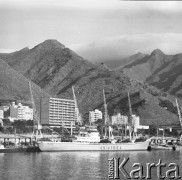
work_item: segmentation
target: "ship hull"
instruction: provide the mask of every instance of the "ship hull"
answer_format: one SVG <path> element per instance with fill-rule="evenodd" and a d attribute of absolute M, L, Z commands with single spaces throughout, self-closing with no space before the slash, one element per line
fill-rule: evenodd
<path fill-rule="evenodd" d="M 155 145 L 151 145 L 151 149 L 154 150 L 176 150 L 176 147 L 174 146 L 165 146 Z"/>
<path fill-rule="evenodd" d="M 18 148 L 14 147 L 16 148 L 6 148 L 0 149 L 0 153 L 17 153 L 24 152 L 24 149 L 22 148 Z"/>
<path fill-rule="evenodd" d="M 147 150 L 149 145 L 149 141 L 148 140 L 144 142 L 132 143 L 114 143 L 116 144 L 108 143 L 88 143 L 70 142 L 49 142 L 51 141 L 45 142 L 40 142 L 39 145 L 40 150 L 43 151 L 51 152 L 54 151 L 54 152 L 59 151 L 145 151 Z"/>

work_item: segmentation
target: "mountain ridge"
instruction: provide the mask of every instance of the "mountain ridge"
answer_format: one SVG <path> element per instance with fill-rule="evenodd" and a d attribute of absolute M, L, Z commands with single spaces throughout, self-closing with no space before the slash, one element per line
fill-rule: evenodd
<path fill-rule="evenodd" d="M 178 118 L 175 113 L 168 110 L 161 106 L 160 103 L 168 105 L 168 104 L 172 103 L 174 109 L 175 105 L 174 98 L 169 95 L 164 93 L 157 89 L 144 83 L 129 78 L 124 72 L 120 71 L 119 72 L 113 71 L 108 68 L 103 64 L 95 65 L 84 59 L 71 50 L 55 40 L 48 40 L 50 41 L 45 41 L 31 49 L 9 54 L 0 54 L 0 57 L 14 69 L 36 84 L 46 92 L 54 97 L 73 99 L 72 86 L 74 86 L 79 108 L 85 120 L 88 121 L 88 111 L 98 108 L 103 111 L 103 96 L 102 92 L 105 88 L 106 97 L 108 104 L 108 110 L 110 115 L 112 115 L 115 108 L 123 114 L 128 114 L 127 97 L 127 92 L 130 92 L 131 96 L 131 101 L 133 110 L 136 114 L 141 116 L 141 120 L 142 124 L 154 124 L 152 123 L 161 124 L 159 123 L 169 124 L 173 122 L 178 123 Z"/>
<path fill-rule="evenodd" d="M 149 55 L 148 55 L 141 59 L 136 59 L 135 58 L 134 63 L 129 63 L 125 66 L 120 68 L 121 69 L 117 68 L 116 71 L 121 71 L 125 73 L 128 76 L 133 79 L 136 79 L 143 82 L 147 82 L 150 84 L 155 86 L 160 89 L 170 93 L 179 97 L 182 97 L 182 93 L 181 89 L 182 85 L 182 81 L 181 78 L 182 74 L 180 70 L 182 66 L 181 64 L 182 62 L 182 55 L 181 53 L 174 55 L 168 55 L 164 54 L 161 50 L 157 49 L 156 49 Z"/>
<path fill-rule="evenodd" d="M 34 96 L 35 103 L 37 106 L 37 111 L 40 107 L 39 106 L 40 103 L 38 99 L 40 99 L 40 97 L 50 97 L 48 96 L 50 95 L 45 92 L 38 86 L 25 77 L 20 73 L 15 70 L 5 62 L 1 59 L 0 60 L 0 79 L 1 83 L 0 90 L 0 99 L 7 100 L 9 99 L 14 100 L 20 100 L 21 102 L 25 102 L 31 105 L 32 105 L 31 99 L 31 95 L 29 85 L 29 83 L 31 83 L 33 96 Z"/>

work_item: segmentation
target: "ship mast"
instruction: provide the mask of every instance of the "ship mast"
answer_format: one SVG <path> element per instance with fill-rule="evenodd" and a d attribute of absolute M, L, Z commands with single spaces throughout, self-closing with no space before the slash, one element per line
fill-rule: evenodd
<path fill-rule="evenodd" d="M 40 121 L 38 117 L 38 114 L 36 110 L 35 102 L 33 96 L 31 84 L 29 81 L 29 85 L 31 97 L 31 101 L 33 109 L 33 115 L 34 129 L 32 135 L 32 140 L 34 136 L 35 137 L 36 141 L 38 137 L 42 138 L 43 136 L 41 132 L 42 126 L 40 125 Z"/>
<path fill-rule="evenodd" d="M 132 125 L 132 111 L 130 98 L 129 91 L 128 93 L 128 98 L 129 110 L 129 114 L 128 123 L 131 127 Z"/>
<path fill-rule="evenodd" d="M 181 115 L 178 103 L 177 99 L 176 98 L 176 103 L 177 107 L 178 115 L 181 127 L 182 127 L 182 122 Z"/>
<path fill-rule="evenodd" d="M 107 136 L 107 132 L 108 118 L 108 114 L 106 101 L 105 94 L 105 92 L 103 88 L 103 92 L 104 106 L 104 120 L 105 132 L 105 136 Z"/>
<path fill-rule="evenodd" d="M 128 122 L 129 128 L 129 132 L 130 140 L 132 140 L 132 133 L 134 133 L 134 126 L 132 120 L 132 111 L 130 98 L 129 91 L 128 93 L 128 97 L 129 111 Z"/>
<path fill-rule="evenodd" d="M 176 103 L 178 114 L 179 119 L 181 128 L 182 128 L 182 122 L 181 115 L 178 103 L 177 98 L 176 99 Z M 182 133 L 180 137 L 180 143 L 182 140 Z"/>

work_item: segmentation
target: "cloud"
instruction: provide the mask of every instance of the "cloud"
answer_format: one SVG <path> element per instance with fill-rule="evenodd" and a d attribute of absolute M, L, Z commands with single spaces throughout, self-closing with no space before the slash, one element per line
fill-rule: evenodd
<path fill-rule="evenodd" d="M 10 49 L 0 48 L 0 53 L 10 53 L 15 51 L 16 50 Z"/>
<path fill-rule="evenodd" d="M 177 11 L 182 9 L 181 2 L 177 1 L 132 1 L 112 0 L 0 0 L 0 5 L 6 6 L 17 7 L 29 7 L 27 8 L 34 7 L 39 7 L 46 8 L 44 7 L 52 8 L 50 7 L 65 8 L 88 9 L 114 9 L 127 10 L 125 9 L 131 10 L 135 10 L 150 9 L 163 11 L 164 10 Z"/>
<path fill-rule="evenodd" d="M 125 40 L 126 44 L 131 47 L 130 41 L 134 43 L 135 42 L 145 41 L 141 39 L 143 35 L 137 35 L 137 33 L 146 34 L 148 32 L 151 40 L 152 33 L 181 33 L 182 25 L 181 21 L 182 17 L 182 2 L 166 2 L 153 1 L 149 2 L 141 1 L 100 0 L 0 0 L 0 21 L 1 25 L 0 32 L 0 37 L 1 41 L 0 48 L 19 49 L 29 46 L 29 48 L 47 39 L 56 39 L 72 49 L 80 49 L 79 46 L 93 42 L 97 44 L 101 44 L 106 51 L 105 55 L 112 50 L 112 54 L 117 55 L 120 59 L 121 54 L 118 50 L 107 45 L 108 43 L 114 44 L 121 49 L 125 49 L 120 44 Z M 88 49 L 98 51 L 98 55 L 102 50 L 102 48 L 96 47 L 87 47 L 87 55 L 88 53 Z M 128 40 L 130 35 L 128 34 L 136 34 L 132 36 L 134 39 L 138 37 L 142 40 Z M 98 42 L 97 39 L 103 39 L 103 42 Z M 121 43 L 117 39 L 117 38 L 121 39 Z M 124 57 L 126 52 L 122 53 Z M 96 54 L 90 56 L 98 56 Z M 122 36 L 124 33 L 126 37 Z M 102 58 L 103 54 L 99 57 Z M 105 57 L 111 57 L 108 55 Z"/>
<path fill-rule="evenodd" d="M 125 58 L 134 54 L 140 52 L 147 54 L 149 54 L 155 49 L 161 49 L 164 53 L 169 54 L 173 54 L 182 53 L 181 43 L 182 41 L 182 34 L 178 33 L 148 33 L 144 34 L 127 34 L 120 36 L 115 37 L 101 40 L 96 42 L 94 42 L 88 45 L 75 50 L 79 55 L 91 61 L 95 62 L 100 61 L 115 60 L 119 60 Z"/>
<path fill-rule="evenodd" d="M 1 0 L 0 3 L 2 5 L 8 5 L 18 7 L 43 7 L 43 8 L 47 7 L 49 8 L 54 7 L 60 8 L 58 7 L 65 8 L 69 8 L 88 9 L 109 9 L 116 8 L 119 3 L 119 1 L 117 0 L 5 0 Z"/>

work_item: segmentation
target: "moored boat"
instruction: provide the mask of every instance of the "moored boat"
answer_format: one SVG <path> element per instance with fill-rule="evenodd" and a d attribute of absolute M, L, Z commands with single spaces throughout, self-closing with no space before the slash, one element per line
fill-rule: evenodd
<path fill-rule="evenodd" d="M 149 145 L 149 141 L 142 142 L 136 143 L 114 143 L 116 144 L 108 143 L 88 143 L 70 142 L 54 142 L 50 141 L 44 142 L 46 141 L 39 143 L 39 147 L 41 151 L 145 151 L 147 150 Z"/>
<path fill-rule="evenodd" d="M 86 134 L 77 136 L 76 139 L 71 142 L 62 142 L 57 139 L 50 140 L 44 141 L 40 141 L 39 143 L 39 147 L 41 151 L 145 151 L 148 149 L 150 141 L 150 139 L 145 140 L 147 141 L 141 142 L 136 142 L 118 143 L 110 141 L 112 142 L 110 143 L 100 143 L 100 136 L 98 132 L 89 132 Z"/>
<path fill-rule="evenodd" d="M 151 150 L 174 150 L 178 149 L 174 142 L 175 140 L 175 138 L 165 137 L 161 138 L 157 137 L 153 137 L 152 139 L 151 137 L 151 144 L 150 142 Z"/>
<path fill-rule="evenodd" d="M 13 147 L 15 146 L 9 147 L 3 147 L 5 146 L 1 144 L 0 147 L 0 153 L 11 153 L 24 152 L 24 149 L 21 147 Z"/>
<path fill-rule="evenodd" d="M 47 141 L 41 142 L 39 143 L 39 147 L 41 151 L 146 151 L 148 148 L 150 140 L 146 140 L 145 142 L 141 142 L 135 143 L 136 142 L 124 143 L 92 143 L 68 142 L 61 142 Z"/>

